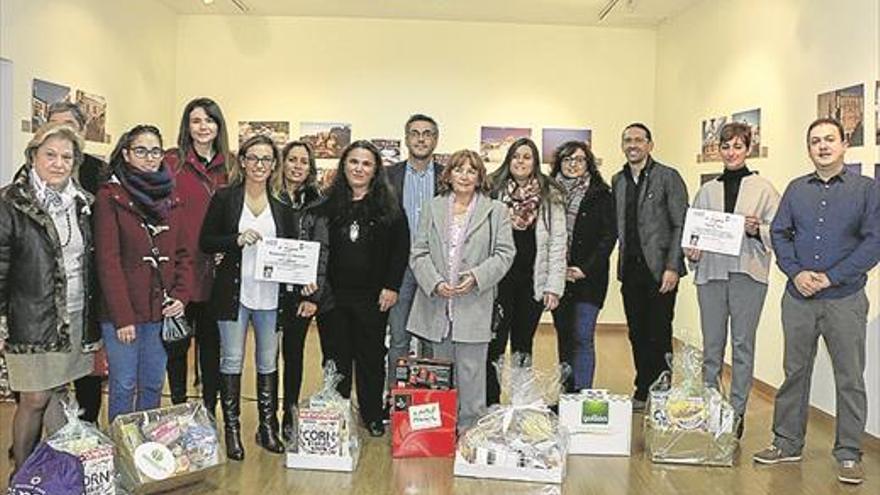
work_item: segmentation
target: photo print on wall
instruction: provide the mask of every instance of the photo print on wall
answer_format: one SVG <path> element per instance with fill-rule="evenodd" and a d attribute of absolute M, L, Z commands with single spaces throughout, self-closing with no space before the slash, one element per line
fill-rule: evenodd
<path fill-rule="evenodd" d="M 751 145 L 748 156 L 750 158 L 755 158 L 760 156 L 761 144 L 761 108 L 731 114 L 731 122 L 740 122 L 749 125 L 751 132 Z"/>
<path fill-rule="evenodd" d="M 861 84 L 820 94 L 817 96 L 818 108 L 817 116 L 820 118 L 829 117 L 836 119 L 843 125 L 845 135 L 851 147 L 863 146 L 864 142 L 864 84 Z"/>
<path fill-rule="evenodd" d="M 701 161 L 706 162 L 721 161 L 719 150 L 719 134 L 722 128 L 727 121 L 727 116 L 721 116 L 702 121 L 701 132 Z"/>
<path fill-rule="evenodd" d="M 300 125 L 300 139 L 310 144 L 313 148 L 316 159 L 340 159 L 343 149 L 351 143 L 351 124 L 334 122 L 302 122 Z"/>
<path fill-rule="evenodd" d="M 34 77 L 32 85 L 32 116 L 31 121 L 32 131 L 34 131 L 47 122 L 48 113 L 48 109 L 51 104 L 61 101 L 71 102 L 71 88 L 67 86 L 35 78 Z"/>
<path fill-rule="evenodd" d="M 372 139 L 369 141 L 378 148 L 384 166 L 390 166 L 395 164 L 401 160 L 401 140 L 397 139 Z"/>
<path fill-rule="evenodd" d="M 85 139 L 89 141 L 100 142 L 110 142 L 106 133 L 106 113 L 107 105 L 106 100 L 103 96 L 97 95 L 80 90 L 76 91 L 76 104 L 82 111 L 86 118 L 86 122 L 84 131 Z"/>
<path fill-rule="evenodd" d="M 272 140 L 276 147 L 282 148 L 289 141 L 290 133 L 290 126 L 289 122 L 275 121 L 238 121 L 239 128 L 238 141 L 239 148 L 246 141 L 252 137 L 258 135 L 263 135 L 268 137 Z"/>
<path fill-rule="evenodd" d="M 434 163 L 443 166 L 447 165 L 451 157 L 451 153 L 434 153 L 433 158 Z"/>
<path fill-rule="evenodd" d="M 508 149 L 516 139 L 523 137 L 531 137 L 531 128 L 500 127 L 482 126 L 480 133 L 480 153 L 481 157 L 485 162 L 492 163 L 502 163 L 506 155 Z"/>
<path fill-rule="evenodd" d="M 548 164 L 552 164 L 556 149 L 565 142 L 572 141 L 578 141 L 586 143 L 591 149 L 592 133 L 591 129 L 574 129 L 552 128 L 544 128 L 542 131 L 542 163 Z"/>

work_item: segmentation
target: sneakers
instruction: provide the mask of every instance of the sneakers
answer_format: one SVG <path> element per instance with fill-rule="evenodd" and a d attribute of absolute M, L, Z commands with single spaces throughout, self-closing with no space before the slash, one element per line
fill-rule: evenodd
<path fill-rule="evenodd" d="M 780 449 L 774 445 L 772 445 L 767 448 L 753 455 L 753 460 L 758 463 L 768 465 L 772 465 L 785 462 L 799 462 L 802 458 L 800 454 L 788 455 L 786 454 Z"/>
<path fill-rule="evenodd" d="M 838 472 L 837 477 L 840 482 L 850 484 L 859 484 L 863 482 L 864 476 L 864 470 L 860 461 L 854 460 L 843 460 L 838 463 Z"/>

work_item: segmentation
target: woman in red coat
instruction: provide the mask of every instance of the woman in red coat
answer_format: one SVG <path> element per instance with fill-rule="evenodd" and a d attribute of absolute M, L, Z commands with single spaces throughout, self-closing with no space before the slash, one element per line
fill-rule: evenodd
<path fill-rule="evenodd" d="M 95 205 L 95 244 L 99 253 L 98 274 L 102 296 L 99 319 L 108 357 L 110 386 L 108 414 L 111 422 L 119 414 L 159 407 L 167 359 L 161 341 L 161 330 L 164 317 L 181 315 L 190 296 L 191 263 L 182 222 L 181 202 L 173 193 L 173 178 L 162 161 L 163 153 L 160 133 L 154 126 L 138 125 L 122 136 L 111 157 L 112 174 L 98 189 Z"/>
<path fill-rule="evenodd" d="M 198 351 L 203 401 L 209 413 L 214 416 L 219 389 L 219 369 L 220 349 L 219 332 L 216 321 L 208 310 L 215 265 L 213 256 L 202 253 L 198 246 L 198 236 L 211 198 L 217 189 L 226 185 L 228 181 L 228 171 L 231 167 L 225 119 L 218 104 L 209 98 L 196 98 L 187 104 L 182 115 L 178 137 L 178 148 L 166 151 L 165 163 L 175 177 L 176 191 L 182 202 L 182 220 L 186 238 L 187 247 L 193 258 L 193 281 L 191 289 L 191 300 L 186 309 L 186 317 L 194 329 Z M 173 404 L 186 401 L 187 358 L 189 339 L 167 347 L 168 353 L 168 376 Z"/>

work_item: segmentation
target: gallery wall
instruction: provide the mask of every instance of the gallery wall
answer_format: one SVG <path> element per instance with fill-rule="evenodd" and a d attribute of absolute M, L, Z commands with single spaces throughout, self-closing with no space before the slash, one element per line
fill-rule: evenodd
<path fill-rule="evenodd" d="M 754 108 L 762 108 L 761 145 L 768 147 L 768 157 L 749 160 L 749 166 L 771 181 L 781 193 L 792 178 L 812 171 L 805 144 L 806 126 L 817 117 L 817 93 L 865 83 L 865 146 L 849 149 L 846 162 L 861 162 L 864 175 L 873 176 L 878 149 L 874 145 L 874 82 L 878 76 L 878 5 L 876 0 L 848 0 L 845 8 L 832 8 L 823 0 L 727 0 L 723 2 L 706 0 L 660 26 L 657 37 L 657 72 L 656 113 L 657 157 L 675 165 L 682 171 L 691 196 L 698 190 L 700 174 L 722 171 L 721 163 L 698 163 L 702 120 Z M 755 376 L 774 386 L 781 385 L 783 344 L 780 309 L 785 279 L 774 263 L 768 294 L 758 332 Z M 880 293 L 877 270 L 873 271 L 867 288 L 872 307 L 869 315 L 867 379 L 869 400 L 869 431 L 880 436 Z M 675 330 L 678 337 L 700 343 L 699 314 L 692 277 L 683 280 L 676 309 Z M 829 359 L 823 346 L 816 363 L 811 403 L 834 415 L 834 384 Z"/>
<path fill-rule="evenodd" d="M 107 104 L 107 131 L 115 142 L 121 132 L 140 122 L 155 123 L 165 131 L 165 139 L 176 140 L 175 80 L 176 15 L 159 2 L 103 0 L 1 0 L 0 5 L 0 57 L 11 60 L 13 67 L 12 93 L 14 126 L 12 166 L 0 170 L 0 179 L 5 184 L 23 160 L 22 151 L 32 136 L 29 132 L 21 132 L 21 121 L 30 119 L 32 79 L 37 78 L 68 86 L 105 97 Z M 86 151 L 106 156 L 112 148 L 111 144 L 87 142 Z"/>

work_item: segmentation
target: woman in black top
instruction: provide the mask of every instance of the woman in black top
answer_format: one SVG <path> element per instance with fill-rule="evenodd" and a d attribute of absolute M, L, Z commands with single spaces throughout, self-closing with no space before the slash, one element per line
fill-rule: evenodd
<path fill-rule="evenodd" d="M 373 437 L 385 434 L 382 419 L 382 397 L 384 382 L 385 329 L 389 310 L 397 301 L 397 294 L 409 258 L 409 234 L 406 220 L 387 181 L 379 152 L 369 141 L 356 141 L 342 152 L 335 179 L 328 192 L 326 202 L 320 209 L 328 217 L 330 224 L 330 254 L 328 266 L 329 284 L 334 293 L 335 307 L 320 319 L 321 332 L 328 332 L 329 348 L 325 348 L 325 358 L 334 360 L 344 378 L 338 389 L 344 397 L 349 397 L 352 379 L 352 360 L 357 374 L 357 394 L 361 417 Z"/>

